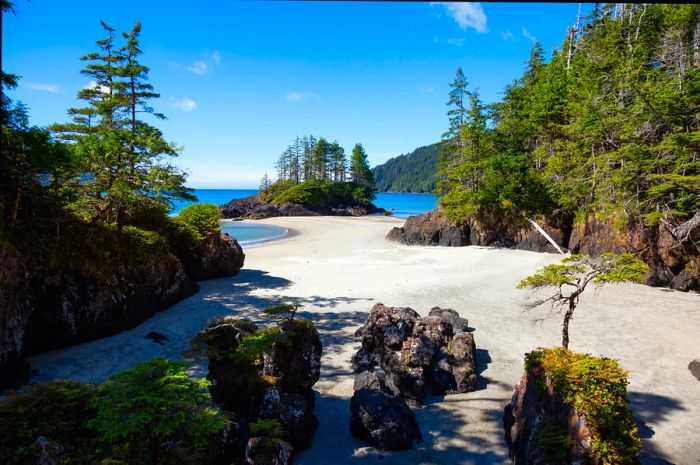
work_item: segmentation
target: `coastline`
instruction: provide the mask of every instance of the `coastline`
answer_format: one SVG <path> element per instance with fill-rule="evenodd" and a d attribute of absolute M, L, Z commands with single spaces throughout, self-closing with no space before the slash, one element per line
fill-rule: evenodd
<path fill-rule="evenodd" d="M 320 380 L 316 385 L 316 413 L 322 425 L 314 436 L 312 447 L 295 457 L 295 464 L 324 465 L 331 456 L 335 464 L 497 464 L 509 462 L 502 427 L 502 409 L 510 400 L 513 388 L 523 373 L 523 354 L 538 347 L 557 345 L 560 341 L 560 316 L 549 317 L 546 311 L 525 312 L 522 306 L 530 292 L 515 289 L 518 280 L 547 264 L 559 262 L 561 255 L 473 246 L 458 248 L 406 246 L 385 240 L 386 233 L 404 219 L 380 216 L 353 217 L 278 217 L 255 221 L 289 229 L 290 235 L 246 249 L 246 265 L 236 277 L 201 282 L 201 291 L 131 330 L 104 339 L 32 357 L 33 382 L 64 378 L 96 383 L 151 357 L 179 358 L 189 348 L 191 337 L 215 316 L 231 315 L 266 321 L 261 309 L 284 300 L 301 304 L 299 315 L 316 323 L 324 345 Z M 696 357 L 695 328 L 700 327 L 700 296 L 640 285 L 625 284 L 601 288 L 597 293 L 583 296 L 571 329 L 572 350 L 617 358 L 624 369 L 631 371 L 628 397 L 642 431 L 654 431 L 643 436 L 643 463 L 660 456 L 673 463 L 692 463 L 700 446 L 700 419 L 694 410 L 700 399 L 696 381 L 685 366 Z M 388 454 L 377 452 L 348 433 L 349 401 L 354 389 L 350 359 L 360 345 L 353 332 L 364 323 L 369 309 L 378 302 L 393 306 L 410 306 L 424 316 L 434 306 L 456 309 L 475 330 L 479 378 L 477 392 L 434 398 L 415 411 L 424 439 L 415 449 Z M 166 335 L 170 340 L 161 346 L 143 337 L 152 330 Z M 206 375 L 206 358 L 192 369 L 199 376 Z M 534 325 L 534 318 L 545 318 Z"/>

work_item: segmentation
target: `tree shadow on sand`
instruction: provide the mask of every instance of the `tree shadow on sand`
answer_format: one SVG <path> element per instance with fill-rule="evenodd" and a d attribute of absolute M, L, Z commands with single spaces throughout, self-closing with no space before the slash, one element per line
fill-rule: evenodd
<path fill-rule="evenodd" d="M 349 408 L 350 400 L 328 395 L 317 395 L 316 413 L 322 426 L 314 435 L 312 448 L 300 453 L 294 462 L 303 465 L 317 465 L 331 463 L 339 465 L 350 464 L 364 464 L 400 465 L 409 464 L 434 465 L 487 465 L 508 463 L 507 449 L 501 433 L 501 417 L 498 411 L 486 411 L 477 420 L 472 417 L 470 421 L 479 421 L 479 431 L 465 433 L 459 430 L 465 426 L 465 419 L 459 414 L 469 407 L 469 399 L 430 404 L 414 410 L 422 435 L 422 440 L 411 449 L 403 451 L 384 452 L 376 450 L 367 443 L 351 436 L 349 430 L 350 413 Z M 494 435 L 491 429 L 499 432 Z"/>
<path fill-rule="evenodd" d="M 654 426 L 665 422 L 672 421 L 674 412 L 686 410 L 678 400 L 672 398 L 654 394 L 631 391 L 627 393 L 634 420 L 638 424 L 640 438 L 642 439 L 642 450 L 640 454 L 641 461 L 643 465 L 675 465 L 666 459 L 653 440 L 653 436 L 655 435 Z"/>

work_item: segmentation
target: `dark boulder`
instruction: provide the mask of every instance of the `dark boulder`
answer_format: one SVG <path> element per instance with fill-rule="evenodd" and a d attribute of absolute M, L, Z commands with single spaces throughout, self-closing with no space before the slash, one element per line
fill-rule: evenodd
<path fill-rule="evenodd" d="M 419 429 L 413 413 L 408 406 L 401 398 L 393 396 L 381 391 L 372 389 L 360 389 L 355 392 L 350 403 L 351 418 L 350 423 L 350 431 L 353 436 L 366 441 L 378 449 L 383 450 L 398 450 L 411 448 L 414 442 L 419 441 L 421 437 Z"/>
<path fill-rule="evenodd" d="M 371 309 L 366 323 L 356 334 L 362 338 L 362 347 L 353 358 L 353 369 L 356 375 L 355 389 L 370 388 L 401 395 L 409 404 L 420 405 L 431 388 L 435 394 L 447 394 L 473 391 L 476 387 L 476 349 L 473 336 L 467 332 L 468 322 L 452 309 L 432 308 L 429 316 L 422 318 L 413 309 L 388 307 L 379 303 Z"/>
<path fill-rule="evenodd" d="M 273 345 L 271 356 L 265 359 L 264 374 L 277 377 L 277 386 L 288 392 L 306 392 L 318 381 L 320 374 L 320 362 L 322 350 L 322 346 L 319 334 L 313 324 L 305 320 L 297 319 L 290 322 L 286 320 L 279 323 L 280 330 L 286 337 L 282 341 Z"/>
<path fill-rule="evenodd" d="M 245 255 L 237 240 L 226 233 L 213 234 L 192 249 L 179 251 L 178 255 L 184 266 L 188 276 L 196 281 L 235 276 L 243 266 Z"/>
<path fill-rule="evenodd" d="M 688 368 L 692 375 L 698 380 L 700 380 L 700 358 L 694 360 L 689 363 Z"/>
<path fill-rule="evenodd" d="M 372 350 L 385 347 L 395 350 L 400 349 L 405 339 L 412 333 L 414 324 L 419 317 L 418 313 L 409 308 L 393 307 L 387 307 L 380 303 L 375 305 L 371 310 L 366 323 L 361 329 L 362 339 L 362 347 L 367 350 Z"/>
<path fill-rule="evenodd" d="M 387 239 L 409 245 L 421 245 L 450 246 L 457 247 L 470 245 L 470 233 L 468 225 L 456 225 L 443 216 L 439 209 L 435 209 L 420 215 L 411 216 L 405 220 L 404 227 L 396 227 L 391 230 L 387 236 Z"/>
<path fill-rule="evenodd" d="M 245 428 L 240 428 L 238 434 L 248 442 L 247 463 L 269 463 L 308 447 L 319 422 L 313 412 L 315 404 L 315 394 L 311 387 L 319 380 L 322 349 L 319 333 L 310 322 L 300 319 L 279 321 L 277 328 L 260 329 L 250 321 L 225 318 L 214 322 L 195 338 L 195 344 L 204 343 L 209 360 L 209 377 L 211 397 L 220 407 L 231 414 Z M 278 421 L 282 431 L 281 436 L 265 438 L 251 438 L 247 428 L 260 419 Z M 242 344 L 246 344 L 246 337 L 274 335 L 271 345 L 250 354 L 239 349 Z M 264 445 L 276 445 L 267 450 Z"/>

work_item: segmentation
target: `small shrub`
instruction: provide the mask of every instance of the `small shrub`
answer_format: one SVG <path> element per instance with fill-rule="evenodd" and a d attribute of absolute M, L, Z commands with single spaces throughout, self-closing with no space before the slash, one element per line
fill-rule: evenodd
<path fill-rule="evenodd" d="M 220 222 L 221 216 L 219 208 L 214 204 L 195 204 L 185 207 L 174 220 L 181 229 L 195 242 L 200 242 L 205 239 L 220 231 Z"/>
<path fill-rule="evenodd" d="M 93 443 L 96 436 L 95 432 L 87 427 L 87 421 L 95 416 L 96 412 L 90 404 L 97 391 L 94 386 L 73 381 L 54 381 L 56 382 L 38 384 L 29 388 L 27 393 L 10 397 L 0 404 L 0 463 L 15 464 L 36 464 L 36 458 L 31 451 L 31 446 L 41 435 L 53 443 L 63 446 L 69 456 L 72 463 L 91 463 L 95 457 Z"/>
<path fill-rule="evenodd" d="M 188 457 L 190 463 L 200 462 L 197 458 L 204 455 L 211 438 L 224 426 L 224 418 L 211 406 L 208 388 L 209 382 L 204 379 L 191 379 L 186 375 L 186 364 L 160 359 L 154 359 L 138 365 L 132 370 L 122 372 L 113 376 L 100 389 L 99 393 L 90 404 L 97 409 L 97 416 L 87 424 L 99 432 L 102 445 L 112 458 L 134 464 L 168 463 L 173 456 Z"/>
<path fill-rule="evenodd" d="M 542 423 L 538 430 L 534 433 L 534 442 L 541 455 L 548 465 L 561 464 L 566 463 L 571 454 L 573 443 L 568 435 L 568 431 L 560 425 L 552 421 L 548 421 Z"/>

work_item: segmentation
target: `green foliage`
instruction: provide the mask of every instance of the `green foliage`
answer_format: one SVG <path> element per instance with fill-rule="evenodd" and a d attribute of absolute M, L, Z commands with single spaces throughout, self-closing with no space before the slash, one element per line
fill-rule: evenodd
<path fill-rule="evenodd" d="M 569 437 L 566 429 L 557 423 L 552 421 L 547 421 L 542 423 L 534 434 L 534 444 L 539 453 L 548 465 L 564 464 L 569 463 L 567 460 L 570 456 L 573 443 Z"/>
<path fill-rule="evenodd" d="M 278 419 L 266 419 L 258 418 L 255 422 L 251 423 L 249 427 L 252 436 L 264 436 L 271 439 L 283 439 L 284 435 L 285 435 L 283 427 Z"/>
<path fill-rule="evenodd" d="M 377 166 L 372 169 L 377 191 L 382 192 L 432 192 L 436 189 L 438 153 L 438 144 L 433 144 L 424 147 L 420 147 L 409 153 L 392 158 L 382 164 Z"/>
<path fill-rule="evenodd" d="M 358 143 L 353 147 L 350 163 L 350 172 L 353 182 L 368 189 L 373 192 L 375 191 L 375 183 L 374 176 L 371 170 L 370 171 L 367 155 L 362 145 Z"/>
<path fill-rule="evenodd" d="M 600 256 L 600 260 L 604 263 L 603 267 L 607 270 L 596 275 L 594 282 L 602 284 L 607 283 L 634 282 L 642 282 L 649 271 L 649 267 L 643 262 L 630 253 L 625 253 L 618 255 L 610 253 L 605 253 Z"/>
<path fill-rule="evenodd" d="M 249 362 L 257 366 L 262 364 L 262 358 L 264 354 L 268 354 L 272 351 L 273 344 L 284 341 L 284 336 L 278 328 L 270 328 L 266 329 L 259 329 L 254 334 L 242 337 L 241 343 L 231 356 L 236 360 Z"/>
<path fill-rule="evenodd" d="M 612 465 L 629 463 L 639 452 L 641 445 L 636 425 L 629 410 L 626 391 L 628 373 L 621 369 L 615 360 L 595 357 L 570 351 L 563 348 L 541 349 L 525 354 L 525 369 L 536 377 L 544 376 L 545 385 L 560 393 L 564 402 L 575 407 L 578 414 L 585 416 L 592 433 L 592 448 L 603 462 Z"/>
<path fill-rule="evenodd" d="M 294 203 L 311 206 L 320 206 L 325 204 L 329 197 L 329 191 L 328 184 L 318 181 L 311 180 L 299 183 L 286 190 L 274 198 L 274 203 L 280 204 L 285 203 Z"/>
<path fill-rule="evenodd" d="M 263 313 L 272 316 L 281 316 L 288 317 L 289 321 L 292 321 L 296 312 L 298 308 L 298 305 L 288 304 L 281 304 L 279 305 L 272 306 L 263 310 Z"/>
<path fill-rule="evenodd" d="M 72 463 L 92 463 L 95 459 L 94 448 L 95 432 L 87 427 L 87 420 L 95 416 L 96 410 L 90 405 L 97 392 L 95 387 L 73 381 L 57 381 L 33 385 L 26 393 L 10 397 L 0 404 L 0 462 L 10 464 L 36 464 L 36 457 L 32 452 L 31 446 L 41 435 L 52 443 L 64 447 Z"/>
<path fill-rule="evenodd" d="M 258 197 L 262 202 L 267 203 L 271 202 L 278 196 L 287 190 L 296 185 L 296 181 L 292 180 L 277 180 L 269 185 L 266 189 L 262 190 L 262 188 L 258 194 Z"/>
<path fill-rule="evenodd" d="M 438 193 L 455 193 L 441 200 L 453 222 L 491 213 L 508 216 L 521 215 L 586 214 L 592 211 L 610 215 L 623 225 L 657 225 L 663 217 L 681 221 L 700 209 L 700 121 L 695 117 L 700 100 L 700 69 L 694 61 L 693 37 L 700 17 L 700 5 L 672 6 L 668 5 L 628 4 L 623 6 L 596 8 L 596 13 L 582 20 L 577 32 L 566 39 L 546 63 L 541 45 L 535 44 L 523 75 L 506 88 L 503 100 L 483 109 L 460 68 L 450 87 L 449 129 L 444 136 L 439 165 Z M 624 8 L 624 14 L 613 14 L 616 8 Z"/>
<path fill-rule="evenodd" d="M 153 464 L 170 462 L 174 455 L 204 456 L 211 437 L 223 426 L 224 421 L 220 414 L 212 407 L 208 390 L 208 381 L 204 379 L 192 379 L 187 376 L 185 364 L 161 359 L 154 359 L 137 365 L 134 369 L 114 375 L 99 389 L 99 395 L 93 398 L 91 405 L 97 409 L 97 415 L 87 424 L 100 433 L 100 441 L 108 454 L 115 459 L 135 464 L 140 463 Z"/>
<path fill-rule="evenodd" d="M 193 204 L 186 207 L 174 219 L 179 226 L 191 237 L 194 242 L 200 242 L 219 232 L 221 215 L 219 208 L 214 204 L 209 203 L 207 204 Z"/>

